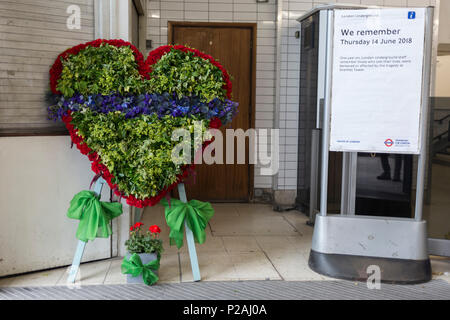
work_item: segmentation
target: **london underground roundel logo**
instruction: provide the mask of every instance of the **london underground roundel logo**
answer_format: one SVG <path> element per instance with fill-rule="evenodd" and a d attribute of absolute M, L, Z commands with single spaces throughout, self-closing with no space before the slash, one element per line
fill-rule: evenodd
<path fill-rule="evenodd" d="M 386 139 L 384 142 L 385 146 L 387 147 L 391 147 L 394 143 L 392 139 Z"/>

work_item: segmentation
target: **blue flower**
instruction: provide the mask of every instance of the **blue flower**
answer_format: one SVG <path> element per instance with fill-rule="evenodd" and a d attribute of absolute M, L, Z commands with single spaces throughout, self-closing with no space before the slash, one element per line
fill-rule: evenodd
<path fill-rule="evenodd" d="M 207 102 L 201 101 L 198 96 L 185 96 L 180 98 L 167 92 L 162 94 L 148 93 L 137 96 L 122 96 L 116 93 L 105 96 L 98 94 L 85 97 L 77 94 L 69 98 L 59 95 L 55 97 L 56 104 L 47 110 L 50 119 L 60 119 L 69 110 L 76 111 L 82 108 L 90 108 L 93 112 L 106 113 L 117 111 L 124 113 L 126 118 L 133 118 L 144 114 L 148 115 L 157 114 L 160 118 L 166 115 L 170 115 L 176 117 L 195 115 L 209 119 L 216 117 L 220 118 L 223 124 L 230 122 L 233 117 L 237 112 L 238 103 L 227 99 L 223 101 L 217 98 Z"/>

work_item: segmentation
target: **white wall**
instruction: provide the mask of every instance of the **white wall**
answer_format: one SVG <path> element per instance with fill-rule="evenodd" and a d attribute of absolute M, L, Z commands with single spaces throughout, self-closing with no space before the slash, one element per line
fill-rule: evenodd
<path fill-rule="evenodd" d="M 445 56 L 438 56 L 437 60 L 436 69 L 435 96 L 440 97 L 450 97 L 450 54 Z"/>
<path fill-rule="evenodd" d="M 0 137 L 0 276 L 37 270 L 71 264 L 78 240 L 75 237 L 78 221 L 67 218 L 66 214 L 70 201 L 77 192 L 89 189 L 89 184 L 94 175 L 90 169 L 90 163 L 86 156 L 82 155 L 76 148 L 70 149 L 70 136 L 57 136 L 53 137 Z M 110 257 L 111 249 L 110 239 L 97 239 L 87 245 L 83 261 Z M 102 199 L 109 200 L 109 188 L 105 186 L 102 195 Z M 118 220 L 120 229 L 124 223 L 128 225 L 128 220 Z M 128 210 L 128 206 L 124 206 L 125 215 Z"/>
<path fill-rule="evenodd" d="M 437 60 L 436 69 L 435 96 L 440 97 L 450 97 L 450 55 L 443 56 L 438 56 Z M 441 0 L 440 3 L 439 26 L 439 44 L 450 44 L 450 0 Z"/>
<path fill-rule="evenodd" d="M 439 27 L 439 43 L 444 44 L 450 44 L 450 1 L 448 0 L 441 0 L 440 2 Z"/>

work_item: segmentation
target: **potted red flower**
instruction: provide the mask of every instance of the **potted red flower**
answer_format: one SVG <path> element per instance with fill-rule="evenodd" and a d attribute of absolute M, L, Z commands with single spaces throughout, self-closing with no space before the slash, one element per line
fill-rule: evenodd
<path fill-rule="evenodd" d="M 161 230 L 157 225 L 150 226 L 146 232 L 142 230 L 143 223 L 139 222 L 130 227 L 130 238 L 124 242 L 128 252 L 122 263 L 122 273 L 127 274 L 127 283 L 143 283 L 151 285 L 158 281 L 158 273 L 160 257 L 163 250 L 162 241 L 159 237 Z"/>

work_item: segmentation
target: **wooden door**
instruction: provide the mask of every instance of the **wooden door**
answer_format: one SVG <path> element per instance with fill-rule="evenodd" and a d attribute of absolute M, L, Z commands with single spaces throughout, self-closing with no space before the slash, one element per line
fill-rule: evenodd
<path fill-rule="evenodd" d="M 239 102 L 239 113 L 227 128 L 234 129 L 243 129 L 244 131 L 253 126 L 254 93 L 255 69 L 255 51 L 252 45 L 255 34 L 255 24 L 235 24 L 203 23 L 169 22 L 169 43 L 185 45 L 198 49 L 212 56 L 219 61 L 232 76 L 233 94 L 232 100 Z M 225 164 L 225 147 L 226 141 L 225 128 L 221 128 L 224 135 L 224 155 L 223 164 L 205 165 L 196 165 L 196 176 L 187 183 L 186 189 L 188 198 L 212 201 L 248 201 L 253 183 L 253 166 L 248 164 L 248 139 L 246 143 L 246 164 Z M 235 141 L 235 152 L 237 150 Z"/>

